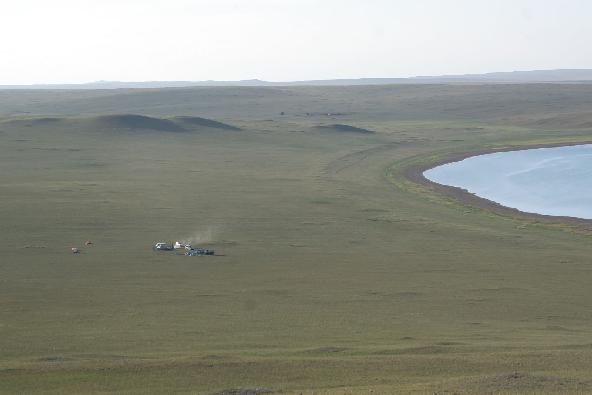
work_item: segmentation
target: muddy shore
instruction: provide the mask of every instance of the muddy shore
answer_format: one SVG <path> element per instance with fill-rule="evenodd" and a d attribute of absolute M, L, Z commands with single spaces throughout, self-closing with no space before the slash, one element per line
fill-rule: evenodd
<path fill-rule="evenodd" d="M 592 140 L 585 141 L 549 143 L 545 144 L 528 144 L 470 151 L 466 152 L 452 153 L 435 162 L 409 166 L 403 170 L 404 177 L 409 180 L 427 187 L 436 192 L 454 199 L 465 205 L 481 209 L 487 210 L 499 215 L 528 220 L 541 223 L 570 225 L 583 230 L 592 231 L 592 220 L 565 216 L 555 216 L 533 213 L 524 212 L 517 209 L 504 206 L 496 202 L 480 197 L 461 188 L 439 184 L 428 179 L 424 176 L 424 172 L 428 170 L 445 164 L 458 162 L 470 157 L 493 153 L 515 151 L 542 148 L 548 148 L 570 146 L 592 144 Z"/>

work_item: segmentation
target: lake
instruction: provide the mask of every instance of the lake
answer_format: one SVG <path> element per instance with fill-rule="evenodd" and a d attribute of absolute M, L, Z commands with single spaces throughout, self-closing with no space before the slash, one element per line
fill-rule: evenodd
<path fill-rule="evenodd" d="M 465 189 L 478 196 L 525 212 L 557 216 L 567 216 L 592 219 L 592 144 L 562 147 L 543 148 L 485 154 L 468 158 L 461 161 L 445 164 L 423 172 L 426 178 L 436 183 Z"/>

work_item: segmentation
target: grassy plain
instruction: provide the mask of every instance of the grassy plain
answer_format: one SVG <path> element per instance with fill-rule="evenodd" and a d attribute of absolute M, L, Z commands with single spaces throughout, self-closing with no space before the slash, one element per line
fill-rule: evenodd
<path fill-rule="evenodd" d="M 562 224 L 547 225 L 530 218 L 517 218 L 462 204 L 403 178 L 404 168 L 458 152 L 511 145 L 589 140 L 592 129 L 592 85 L 532 85 L 482 86 L 399 86 L 296 88 L 208 88 L 71 92 L 0 92 L 0 229 L 3 247 L 0 253 L 0 393 L 214 393 L 233 388 L 266 388 L 286 394 L 432 393 L 485 394 L 584 394 L 592 392 L 592 292 L 592 235 Z M 187 238 L 202 242 L 221 253 L 215 257 L 186 257 L 151 252 L 153 242 Z M 207 117 L 240 128 L 235 130 L 177 116 Z M 336 124 L 353 126 L 373 133 L 342 127 L 324 127 Z M 81 255 L 70 254 L 71 246 L 83 248 Z M 115 114 L 144 114 L 146 118 Z M 87 238 L 95 244 L 84 248 Z"/>

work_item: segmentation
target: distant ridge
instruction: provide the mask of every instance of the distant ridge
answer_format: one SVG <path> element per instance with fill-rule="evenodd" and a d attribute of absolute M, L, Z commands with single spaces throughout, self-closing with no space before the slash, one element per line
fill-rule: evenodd
<path fill-rule="evenodd" d="M 205 127 L 217 129 L 235 130 L 236 131 L 240 130 L 240 128 L 217 121 L 209 119 L 199 117 L 191 116 L 176 116 L 171 119 L 182 124 L 187 125 L 191 128 L 192 127 Z"/>
<path fill-rule="evenodd" d="M 116 114 L 114 115 L 104 115 L 93 118 L 92 121 L 98 128 L 105 129 L 136 129 L 151 130 L 177 132 L 184 131 L 184 129 L 171 120 L 132 114 Z"/>
<path fill-rule="evenodd" d="M 242 130 L 234 126 L 210 119 L 192 116 L 176 116 L 165 118 L 134 114 L 110 114 L 87 117 L 24 117 L 0 119 L 0 123 L 16 124 L 27 127 L 42 127 L 47 126 L 52 127 L 61 126 L 59 127 L 75 126 L 87 130 L 101 130 L 122 131 L 129 130 L 171 132 L 189 132 L 205 130 L 219 129 L 237 131 Z"/>
<path fill-rule="evenodd" d="M 337 86 L 370 85 L 411 84 L 491 84 L 526 83 L 592 83 L 592 69 L 558 69 L 553 70 L 516 71 L 508 72 L 496 72 L 481 74 L 449 75 L 435 76 L 421 76 L 405 78 L 370 78 L 274 82 L 258 80 L 258 79 L 234 81 L 156 81 L 136 82 L 102 81 L 80 84 L 46 84 L 24 85 L 0 85 L 0 90 L 21 90 L 25 89 L 34 90 L 65 90 L 82 89 L 86 90 L 107 89 L 135 89 L 158 88 L 202 87 L 221 87 L 228 86 L 249 87 L 253 86 L 257 87 L 306 86 Z"/>

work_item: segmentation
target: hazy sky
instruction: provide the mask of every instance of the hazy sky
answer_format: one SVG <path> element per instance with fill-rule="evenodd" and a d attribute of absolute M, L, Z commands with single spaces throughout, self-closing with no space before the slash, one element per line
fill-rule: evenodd
<path fill-rule="evenodd" d="M 256 78 L 275 81 L 367 77 L 394 77 L 558 68 L 592 68 L 592 1 L 584 0 L 192 0 L 0 0 L 0 84 L 65 83 L 105 80 L 143 81 L 150 80 L 235 80 Z"/>

